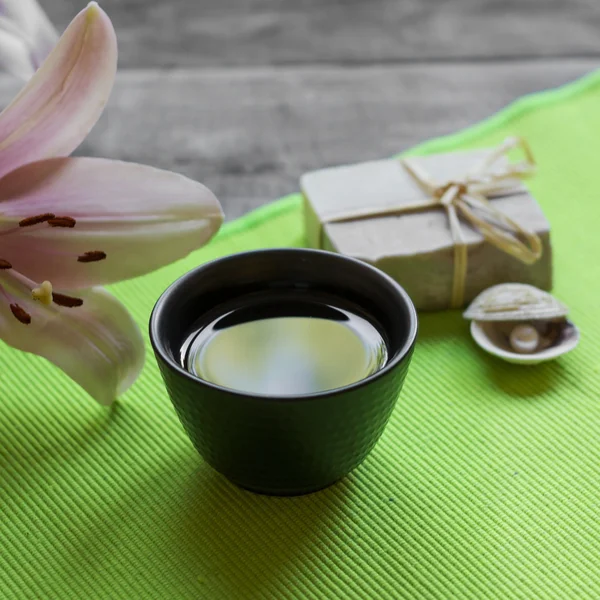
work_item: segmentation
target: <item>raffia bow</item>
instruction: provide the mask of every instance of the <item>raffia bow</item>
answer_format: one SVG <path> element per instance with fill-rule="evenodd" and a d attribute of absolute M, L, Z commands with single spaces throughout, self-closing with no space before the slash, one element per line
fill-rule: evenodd
<path fill-rule="evenodd" d="M 467 251 L 459 216 L 482 234 L 485 240 L 526 264 L 533 264 L 542 256 L 542 243 L 537 234 L 522 227 L 489 202 L 489 198 L 515 193 L 517 182 L 535 172 L 535 162 L 527 142 L 520 138 L 509 138 L 489 154 L 485 159 L 464 177 L 441 183 L 435 182 L 423 168 L 408 159 L 400 159 L 402 166 L 427 197 L 425 200 L 395 208 L 369 209 L 327 219 L 326 223 L 339 223 L 391 216 L 397 216 L 442 208 L 447 212 L 454 244 L 454 272 L 451 307 L 457 308 L 463 305 L 467 270 Z M 524 161 L 499 163 L 511 150 L 519 148 L 524 152 Z"/>

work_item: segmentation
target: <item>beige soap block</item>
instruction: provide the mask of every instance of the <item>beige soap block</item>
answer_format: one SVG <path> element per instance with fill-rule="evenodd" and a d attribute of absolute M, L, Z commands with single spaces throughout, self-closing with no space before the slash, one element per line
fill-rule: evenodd
<path fill-rule="evenodd" d="M 312 171 L 301 176 L 301 186 L 305 199 L 306 232 L 310 246 L 341 253 L 366 261 L 387 273 L 399 282 L 411 296 L 417 308 L 423 310 L 436 310 L 449 308 L 454 274 L 454 243 L 447 214 L 442 207 L 415 214 L 405 214 L 339 223 L 328 222 L 333 218 L 364 211 L 399 207 L 427 200 L 427 196 L 409 176 L 399 160 L 387 159 Z M 543 256 L 532 265 L 527 265 L 485 241 L 481 233 L 461 219 L 462 234 L 468 247 L 468 262 L 464 302 L 468 303 L 483 290 L 498 283 L 513 282 L 527 283 L 546 290 L 552 288 L 552 263 L 549 224 L 538 204 L 523 184 L 518 181 L 508 194 L 490 200 L 496 208 L 523 227 L 538 234 L 543 244 Z M 491 149 L 411 158 L 411 162 L 418 164 L 437 182 L 441 183 L 462 177 L 483 159 Z"/>

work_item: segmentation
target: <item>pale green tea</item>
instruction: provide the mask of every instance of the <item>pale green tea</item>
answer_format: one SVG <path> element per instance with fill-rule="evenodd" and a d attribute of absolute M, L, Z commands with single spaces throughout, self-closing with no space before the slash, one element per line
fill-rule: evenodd
<path fill-rule="evenodd" d="M 232 389 L 249 393 L 281 396 L 304 395 L 342 387 L 364 379 L 382 368 L 387 363 L 387 347 L 377 328 L 364 318 L 348 311 L 329 306 L 320 306 L 313 311 L 316 316 L 307 316 L 311 305 L 303 305 L 298 316 L 291 315 L 256 318 L 265 315 L 246 310 L 232 311 L 214 320 L 190 336 L 183 358 L 187 370 L 204 380 Z"/>

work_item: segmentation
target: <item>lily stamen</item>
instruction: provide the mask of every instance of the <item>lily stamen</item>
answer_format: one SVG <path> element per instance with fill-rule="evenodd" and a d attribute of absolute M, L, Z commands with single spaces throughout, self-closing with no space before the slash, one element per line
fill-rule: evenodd
<path fill-rule="evenodd" d="M 22 323 L 28 325 L 31 323 L 31 315 L 28 313 L 21 307 L 17 304 L 12 303 L 14 304 L 10 304 L 10 308 L 12 313 L 17 320 Z"/>
<path fill-rule="evenodd" d="M 0 259 L 0 270 L 5 270 L 12 269 L 12 264 L 8 261 L 4 259 Z"/>
<path fill-rule="evenodd" d="M 27 227 L 31 226 L 50 221 L 51 219 L 55 219 L 55 215 L 51 213 L 45 213 L 22 219 L 19 223 L 19 227 Z"/>
<path fill-rule="evenodd" d="M 77 257 L 78 262 L 84 263 L 97 262 L 106 259 L 107 257 L 106 253 L 102 251 L 89 251 Z"/>
<path fill-rule="evenodd" d="M 53 292 L 53 302 L 59 306 L 70 308 L 78 307 L 82 306 L 84 302 L 83 299 Z"/>
<path fill-rule="evenodd" d="M 53 286 L 50 281 L 45 281 L 38 285 L 37 283 L 14 269 L 5 274 L 18 286 L 16 289 L 20 295 L 29 294 L 32 299 L 48 307 L 53 303 L 58 306 L 70 308 L 81 307 L 85 301 L 81 298 L 58 293 L 53 290 Z M 0 286 L 0 291 L 5 297 L 9 304 L 18 305 L 14 296 L 7 294 L 2 286 Z"/>
<path fill-rule="evenodd" d="M 53 216 L 54 217 L 47 220 L 48 224 L 52 227 L 72 228 L 76 226 L 76 221 L 74 218 L 66 216 L 57 217 Z"/>

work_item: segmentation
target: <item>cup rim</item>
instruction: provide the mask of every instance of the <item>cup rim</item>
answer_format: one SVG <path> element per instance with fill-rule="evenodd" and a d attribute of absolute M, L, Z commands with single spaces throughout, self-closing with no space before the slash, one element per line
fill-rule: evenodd
<path fill-rule="evenodd" d="M 401 285 L 381 270 L 363 261 L 349 256 L 323 250 L 303 248 L 272 248 L 254 250 L 231 254 L 204 263 L 182 275 L 167 287 L 155 303 L 149 321 L 149 336 L 154 352 L 173 370 L 190 381 L 222 393 L 227 393 L 240 398 L 272 402 L 308 401 L 326 398 L 349 392 L 370 384 L 385 376 L 404 360 L 416 343 L 418 331 L 418 318 L 416 309 L 410 297 Z M 201 378 L 190 373 L 175 360 L 166 349 L 158 332 L 164 306 L 172 294 L 207 268 L 213 268 L 223 263 L 250 255 L 270 254 L 269 253 L 309 254 L 333 256 L 340 260 L 352 263 L 357 267 L 371 272 L 400 295 L 408 311 L 409 318 L 408 331 L 405 342 L 393 358 L 386 363 L 384 367 L 365 378 L 344 386 L 312 393 L 284 396 L 269 394 L 251 393 L 219 385 Z"/>

